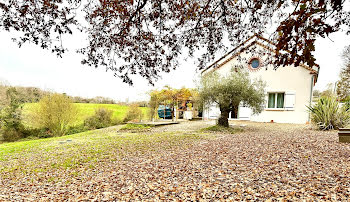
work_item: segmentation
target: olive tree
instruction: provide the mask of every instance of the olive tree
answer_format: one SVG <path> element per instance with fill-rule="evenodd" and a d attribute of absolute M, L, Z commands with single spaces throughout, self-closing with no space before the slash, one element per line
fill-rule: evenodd
<path fill-rule="evenodd" d="M 232 69 L 229 74 L 225 76 L 221 76 L 216 72 L 212 72 L 207 74 L 203 76 L 200 82 L 199 93 L 201 102 L 205 105 L 212 103 L 218 104 L 221 112 L 221 114 L 218 120 L 218 125 L 228 127 L 228 117 L 230 111 L 238 111 L 239 104 L 243 104 L 251 108 L 254 114 L 258 114 L 263 110 L 265 102 L 265 92 L 264 94 L 265 83 L 261 80 L 251 81 L 247 72 L 237 71 L 237 72 Z"/>

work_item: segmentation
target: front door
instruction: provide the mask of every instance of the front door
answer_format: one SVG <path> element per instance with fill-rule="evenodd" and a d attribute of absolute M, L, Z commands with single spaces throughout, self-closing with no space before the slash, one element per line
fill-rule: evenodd
<path fill-rule="evenodd" d="M 233 109 L 229 114 L 229 118 L 232 119 L 237 119 L 238 117 L 238 109 Z"/>
<path fill-rule="evenodd" d="M 250 117 L 252 113 L 252 110 L 248 107 L 244 106 L 240 106 L 238 110 L 234 110 L 230 111 L 229 115 L 229 119 L 233 119 L 246 120 L 250 120 Z"/>

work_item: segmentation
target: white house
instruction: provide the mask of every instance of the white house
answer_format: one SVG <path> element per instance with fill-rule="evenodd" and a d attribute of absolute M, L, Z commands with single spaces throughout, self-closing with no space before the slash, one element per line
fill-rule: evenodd
<path fill-rule="evenodd" d="M 202 75 L 212 71 L 216 71 L 222 75 L 228 74 L 232 68 L 239 68 L 248 71 L 251 79 L 261 79 L 266 82 L 266 106 L 262 113 L 257 115 L 253 115 L 248 107 L 240 106 L 237 114 L 230 111 L 229 119 L 250 120 L 260 122 L 298 123 L 305 123 L 309 122 L 309 114 L 306 106 L 309 106 L 312 98 L 313 87 L 317 81 L 319 70 L 319 66 L 310 67 L 301 63 L 298 67 L 293 66 L 295 65 L 275 68 L 271 65 L 266 64 L 269 57 L 274 54 L 273 43 L 266 39 L 258 35 L 254 35 L 247 40 L 202 71 Z M 204 107 L 203 116 L 204 119 L 217 119 L 220 115 L 220 109 L 214 104 Z"/>

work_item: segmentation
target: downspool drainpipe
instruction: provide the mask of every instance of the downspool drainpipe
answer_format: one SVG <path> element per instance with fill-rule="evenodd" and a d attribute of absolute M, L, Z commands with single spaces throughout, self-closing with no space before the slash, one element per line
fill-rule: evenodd
<path fill-rule="evenodd" d="M 310 103 L 309 105 L 311 108 L 312 104 L 312 99 L 313 91 L 314 83 L 314 79 L 315 75 L 312 75 L 311 80 L 310 96 Z M 309 111 L 309 116 L 308 121 L 310 124 L 311 120 L 311 114 Z"/>

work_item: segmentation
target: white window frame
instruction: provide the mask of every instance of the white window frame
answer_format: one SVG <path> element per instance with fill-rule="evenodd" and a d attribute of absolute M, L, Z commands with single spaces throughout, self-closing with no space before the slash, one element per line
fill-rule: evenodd
<path fill-rule="evenodd" d="M 285 100 L 286 96 L 286 92 L 282 91 L 275 91 L 271 92 L 268 92 L 267 95 L 267 105 L 266 109 L 271 110 L 284 110 L 285 108 L 285 104 L 286 98 Z M 281 108 L 277 108 L 277 95 L 279 94 L 282 93 L 284 94 L 283 101 L 284 101 L 283 103 L 283 107 Z M 272 108 L 269 108 L 269 95 L 271 94 L 275 94 L 275 99 L 274 106 L 276 107 Z"/>

